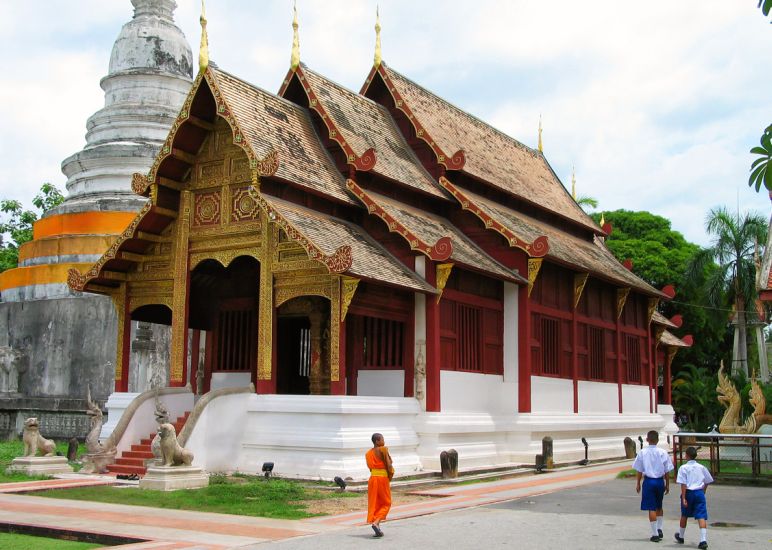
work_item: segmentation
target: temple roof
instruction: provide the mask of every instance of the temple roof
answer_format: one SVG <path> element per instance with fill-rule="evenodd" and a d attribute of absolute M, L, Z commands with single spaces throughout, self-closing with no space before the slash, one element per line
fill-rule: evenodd
<path fill-rule="evenodd" d="M 460 165 L 460 170 L 541 208 L 555 213 L 595 232 L 600 233 L 598 226 L 576 203 L 561 183 L 542 154 L 528 147 L 432 93 L 396 71 L 382 64 L 382 69 L 401 98 L 430 139 L 448 156 L 462 152 L 464 160 Z"/>
<path fill-rule="evenodd" d="M 522 239 L 529 242 L 535 241 L 539 236 L 547 236 L 549 247 L 546 257 L 579 270 L 588 272 L 597 278 L 607 280 L 625 287 L 630 287 L 649 295 L 665 297 L 660 291 L 653 288 L 622 265 L 613 255 L 600 238 L 596 237 L 591 241 L 574 236 L 558 229 L 549 224 L 503 206 L 466 190 L 462 190 L 486 215 L 500 223 Z"/>
<path fill-rule="evenodd" d="M 439 197 L 446 198 L 445 194 L 420 162 L 399 131 L 392 117 L 385 107 L 332 81 L 301 64 L 297 74 L 306 89 L 311 92 L 312 108 L 318 110 L 318 106 L 313 105 L 313 99 L 318 100 L 322 107 L 321 115 L 325 123 L 329 125 L 328 120 L 322 113 L 326 115 L 332 123 L 332 130 L 340 133 L 340 137 L 350 146 L 356 156 L 360 158 L 365 157 L 371 148 L 375 153 L 375 162 L 371 170 L 376 173 L 414 188 L 424 193 Z M 338 136 L 330 136 L 339 141 Z"/>
<path fill-rule="evenodd" d="M 678 325 L 677 325 L 668 319 L 658 311 L 654 310 L 652 317 L 652 323 L 662 325 L 671 328 L 678 328 Z"/>
<path fill-rule="evenodd" d="M 267 195 L 262 195 L 266 202 L 324 253 L 331 257 L 342 247 L 350 246 L 352 262 L 346 273 L 359 277 L 427 293 L 436 293 L 436 289 L 393 256 L 380 245 L 361 228 L 351 223 Z"/>
<path fill-rule="evenodd" d="M 470 240 L 447 219 L 427 213 L 405 204 L 372 192 L 368 192 L 369 198 L 389 216 L 395 220 L 424 242 L 435 243 L 449 236 L 452 244 L 450 255 L 447 259 L 460 265 L 495 276 L 495 277 L 523 283 L 528 281 L 515 271 L 509 269 L 497 262 Z"/>
<path fill-rule="evenodd" d="M 682 340 L 666 330 L 664 330 L 661 335 L 659 343 L 666 346 L 683 348 L 692 347 L 688 343 Z"/>
<path fill-rule="evenodd" d="M 244 135 L 248 144 L 257 158 L 263 158 L 273 151 L 277 151 L 280 159 L 275 176 L 295 183 L 318 193 L 348 204 L 356 204 L 355 200 L 347 193 L 344 178 L 337 169 L 334 162 L 319 140 L 308 111 L 291 102 L 246 82 L 228 73 L 210 65 L 209 71 Z"/>

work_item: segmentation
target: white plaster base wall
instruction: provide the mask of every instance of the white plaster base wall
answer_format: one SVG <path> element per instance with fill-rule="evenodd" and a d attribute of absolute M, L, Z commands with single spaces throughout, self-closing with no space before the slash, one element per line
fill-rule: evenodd
<path fill-rule="evenodd" d="M 618 385 L 615 383 L 607 383 L 586 381 L 580 380 L 578 383 L 578 412 L 584 414 L 617 414 L 619 410 L 619 398 Z"/>
<path fill-rule="evenodd" d="M 622 384 L 622 391 L 623 412 L 626 414 L 631 413 L 649 413 L 650 409 L 650 404 L 649 387 L 647 386 Z"/>
<path fill-rule="evenodd" d="M 108 411 L 107 421 L 103 425 L 100 434 L 100 441 L 105 441 L 112 433 L 126 409 L 130 404 L 141 393 L 125 392 L 113 392 L 109 396 L 105 406 Z"/>
<path fill-rule="evenodd" d="M 203 468 L 208 472 L 230 472 L 236 470 L 241 461 L 242 443 L 247 424 L 247 412 L 249 400 L 256 395 L 249 393 L 238 393 L 240 394 L 225 395 L 215 398 L 205 407 L 197 421 L 184 446 L 194 453 L 193 465 Z"/>
<path fill-rule="evenodd" d="M 213 372 L 211 377 L 210 390 L 215 390 L 225 388 L 236 388 L 249 386 L 252 382 L 251 377 L 251 373 L 247 372 Z"/>
<path fill-rule="evenodd" d="M 274 471 L 277 475 L 329 479 L 337 475 L 365 480 L 369 475 L 363 455 L 372 446 L 371 435 L 375 432 L 382 433 L 389 448 L 399 475 L 405 475 L 422 470 L 417 454 L 418 437 L 413 426 L 420 409 L 415 398 L 393 397 L 261 395 L 252 395 L 247 404 L 247 420 L 238 470 L 245 472 L 260 472 L 262 464 L 267 461 L 275 462 Z"/>
<path fill-rule="evenodd" d="M 573 413 L 573 380 L 547 377 L 531 376 L 531 410 L 535 413 Z"/>
<path fill-rule="evenodd" d="M 357 374 L 357 396 L 404 397 L 405 374 L 404 370 L 359 370 Z"/>
<path fill-rule="evenodd" d="M 503 376 L 486 374 L 452 371 L 441 371 L 441 411 L 446 412 L 480 412 L 492 414 L 515 414 L 517 405 L 517 384 L 510 382 L 504 382 Z"/>

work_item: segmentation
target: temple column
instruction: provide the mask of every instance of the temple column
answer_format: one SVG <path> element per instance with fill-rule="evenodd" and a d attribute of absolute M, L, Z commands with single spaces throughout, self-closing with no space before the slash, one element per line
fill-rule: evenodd
<path fill-rule="evenodd" d="M 116 344 L 116 355 L 114 388 L 115 392 L 128 392 L 131 328 L 131 319 L 129 307 L 129 302 L 127 294 L 127 284 L 122 284 L 118 292 L 112 295 L 113 302 L 116 309 L 118 325 L 117 328 L 118 336 Z"/>
<path fill-rule="evenodd" d="M 174 258 L 174 282 L 172 304 L 172 327 L 169 386 L 174 387 L 180 387 L 185 385 L 188 354 L 188 316 L 190 279 L 189 262 L 189 235 L 191 204 L 191 193 L 187 191 L 181 191 L 179 215 L 176 226 Z"/>
<path fill-rule="evenodd" d="M 269 224 L 265 216 L 261 215 L 264 229 L 261 250 L 258 314 L 257 377 L 256 392 L 262 394 L 276 394 L 275 350 L 276 338 L 275 330 L 276 326 L 276 315 L 274 303 L 273 273 L 272 269 L 273 251 L 272 245 L 277 237 L 278 230 L 274 224 Z"/>
<path fill-rule="evenodd" d="M 331 284 L 332 294 L 330 316 L 330 327 L 331 337 L 329 358 L 330 369 L 329 394 L 334 395 L 346 395 L 346 327 L 343 316 L 346 314 L 359 280 L 342 277 L 332 277 Z M 353 290 L 349 287 L 353 286 Z"/>
<path fill-rule="evenodd" d="M 414 395 L 420 404 L 422 409 L 426 411 L 426 341 L 427 327 L 426 308 L 427 298 L 432 299 L 421 293 L 415 293 L 414 300 L 414 358 Z M 422 255 L 418 255 L 415 260 L 415 269 L 417 274 L 422 277 L 426 278 L 426 258 Z"/>
<path fill-rule="evenodd" d="M 528 260 L 527 256 L 518 254 L 515 267 L 520 273 L 528 273 L 529 284 L 520 287 L 518 295 L 518 305 L 520 322 L 518 326 L 519 358 L 518 391 L 518 413 L 530 413 L 532 409 L 531 390 L 532 367 L 531 362 L 531 324 L 530 291 L 535 281 L 540 265 L 541 259 Z"/>
<path fill-rule="evenodd" d="M 619 414 L 623 414 L 623 394 L 622 383 L 624 376 L 622 361 L 622 350 L 621 315 L 617 315 L 615 329 L 616 353 L 617 380 L 618 390 L 618 410 Z"/>
<path fill-rule="evenodd" d="M 324 375 L 322 362 L 323 362 L 321 342 L 322 338 L 322 323 L 321 314 L 315 311 L 309 314 L 310 325 L 310 351 L 311 355 L 309 381 L 309 389 L 311 395 L 322 395 L 324 391 L 323 377 Z"/>
<path fill-rule="evenodd" d="M 440 352 L 440 326 L 439 303 L 436 296 L 430 295 L 426 297 L 426 373 L 426 412 L 439 412 L 441 408 L 441 399 Z M 437 276 L 437 265 L 429 260 L 426 267 L 426 280 L 431 286 L 436 286 Z"/>

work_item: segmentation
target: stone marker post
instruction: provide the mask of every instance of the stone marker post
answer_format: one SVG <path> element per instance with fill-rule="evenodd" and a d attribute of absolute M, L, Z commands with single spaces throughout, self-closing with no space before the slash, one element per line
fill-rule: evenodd
<path fill-rule="evenodd" d="M 625 437 L 624 441 L 625 457 L 629 459 L 634 459 L 636 456 L 636 445 L 634 441 L 629 437 Z"/>
<path fill-rule="evenodd" d="M 554 468 L 553 451 L 553 439 L 549 436 L 545 436 L 542 441 L 542 453 L 544 466 L 548 469 Z"/>

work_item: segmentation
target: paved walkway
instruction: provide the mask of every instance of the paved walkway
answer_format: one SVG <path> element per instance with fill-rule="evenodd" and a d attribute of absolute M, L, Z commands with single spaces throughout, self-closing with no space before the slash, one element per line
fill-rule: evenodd
<path fill-rule="evenodd" d="M 364 512 L 303 520 L 280 520 L 208 513 L 57 499 L 16 494 L 0 494 L 0 522 L 5 522 L 137 538 L 148 541 L 123 548 L 196 548 L 209 549 L 230 548 L 321 534 L 344 529 L 363 523 Z M 389 519 L 401 519 L 500 502 L 529 495 L 542 494 L 614 478 L 618 472 L 629 466 L 621 463 L 562 470 L 545 474 L 491 482 L 484 482 L 420 492 L 437 498 L 399 506 L 397 498 Z"/>
<path fill-rule="evenodd" d="M 25 493 L 44 490 L 107 485 L 116 485 L 116 478 L 113 476 L 96 475 L 92 476 L 77 474 L 62 474 L 53 479 L 4 483 L 0 483 L 0 493 Z M 134 485 L 138 485 L 135 481 Z"/>

